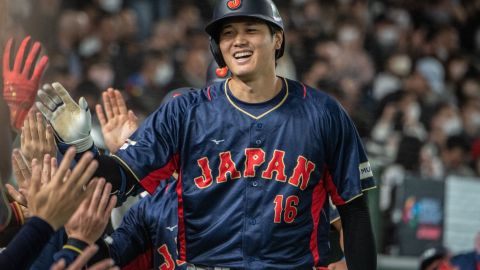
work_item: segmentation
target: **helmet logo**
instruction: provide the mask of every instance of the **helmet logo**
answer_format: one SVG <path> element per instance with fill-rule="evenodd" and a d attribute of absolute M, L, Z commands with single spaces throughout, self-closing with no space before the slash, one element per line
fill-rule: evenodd
<path fill-rule="evenodd" d="M 242 1 L 240 0 L 231 0 L 227 2 L 227 5 L 230 10 L 234 10 L 238 9 L 241 5 Z"/>

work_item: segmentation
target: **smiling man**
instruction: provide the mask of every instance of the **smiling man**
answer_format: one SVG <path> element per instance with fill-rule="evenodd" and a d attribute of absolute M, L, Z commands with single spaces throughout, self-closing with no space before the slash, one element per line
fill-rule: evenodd
<path fill-rule="evenodd" d="M 322 229 L 328 226 L 328 194 L 338 207 L 344 228 L 346 261 L 350 270 L 376 269 L 376 258 L 374 242 L 364 191 L 375 187 L 372 171 L 356 129 L 348 116 L 338 103 L 326 94 L 301 83 L 277 76 L 275 70 L 276 60 L 282 57 L 285 48 L 284 25 L 275 5 L 271 0 L 221 0 L 216 3 L 213 19 L 205 29 L 211 37 L 211 51 L 220 67 L 227 66 L 233 75 L 228 79 L 178 97 L 163 105 L 147 119 L 122 148 L 113 157 L 98 156 L 99 168 L 97 173 L 112 182 L 120 198 L 130 195 L 137 185 L 152 193 L 162 179 L 167 179 L 174 171 L 178 172 L 176 191 L 178 198 L 178 263 L 186 262 L 187 269 L 325 269 L 328 240 L 323 237 Z M 88 136 L 72 136 L 70 130 L 79 130 L 78 134 L 88 134 L 89 128 L 83 108 L 71 101 L 62 86 L 54 83 L 52 88 L 46 88 L 43 92 L 51 97 L 44 101 L 48 106 L 39 105 L 59 136 L 61 150 L 64 144 L 77 145 L 79 152 L 96 149 Z M 65 108 L 77 108 L 79 117 L 75 119 L 75 113 L 65 113 Z M 59 99 L 63 104 L 47 104 Z"/>

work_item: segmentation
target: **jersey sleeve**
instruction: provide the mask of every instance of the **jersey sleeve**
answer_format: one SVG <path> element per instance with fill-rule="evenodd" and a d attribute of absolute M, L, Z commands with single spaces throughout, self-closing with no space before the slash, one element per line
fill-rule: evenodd
<path fill-rule="evenodd" d="M 326 160 L 327 169 L 326 188 L 332 198 L 332 202 L 336 205 L 342 205 L 362 195 L 362 192 L 375 187 L 372 170 L 359 135 L 354 124 L 343 108 L 335 100 L 330 100 L 326 105 L 327 109 L 324 130 L 325 134 Z"/>
<path fill-rule="evenodd" d="M 336 221 L 340 219 L 340 216 L 337 208 L 333 203 L 330 197 L 329 199 L 329 218 L 330 224 L 332 224 L 336 222 Z"/>
<path fill-rule="evenodd" d="M 164 179 L 168 179 L 178 167 L 178 147 L 179 135 L 181 127 L 181 120 L 183 117 L 183 110 L 185 104 L 179 101 L 181 99 L 175 99 L 162 106 L 145 120 L 139 128 L 125 143 L 113 157 L 127 170 L 132 174 L 144 189 L 153 194 L 160 181 Z"/>
<path fill-rule="evenodd" d="M 108 247 L 111 258 L 115 261 L 118 266 L 122 267 L 128 265 L 131 261 L 145 253 L 151 251 L 151 240 L 148 228 L 145 222 L 145 210 L 151 203 L 151 195 L 142 199 L 129 209 L 123 218 L 121 224 L 110 236 L 106 242 Z"/>

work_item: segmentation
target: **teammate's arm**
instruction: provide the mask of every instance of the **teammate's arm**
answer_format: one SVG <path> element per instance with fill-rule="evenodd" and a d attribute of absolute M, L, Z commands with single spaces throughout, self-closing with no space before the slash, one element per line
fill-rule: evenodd
<path fill-rule="evenodd" d="M 80 98 L 78 104 L 72 99 L 65 88 L 59 82 L 45 86 L 37 92 L 41 102 L 37 102 L 36 105 L 54 129 L 58 149 L 62 153 L 70 146 L 75 146 L 78 156 L 87 151 L 92 151 L 99 164 L 96 176 L 103 177 L 112 184 L 112 190 L 121 204 L 127 197 L 139 190 L 139 183 L 148 191 L 153 193 L 160 179 L 168 179 L 176 168 L 178 155 L 178 128 L 181 119 L 179 106 L 173 105 L 163 107 L 147 118 L 139 129 L 132 135 L 131 139 L 120 148 L 116 155 L 108 156 L 99 154 L 90 135 L 91 125 L 91 116 L 85 98 Z M 146 179 L 149 174 L 155 172 L 155 177 Z"/>
<path fill-rule="evenodd" d="M 349 270 L 373 269 L 377 269 L 376 252 L 375 244 L 372 229 L 369 212 L 366 200 L 366 196 L 365 194 L 345 204 L 337 207 L 342 221 L 344 237 L 344 251 L 347 264 Z"/>
<path fill-rule="evenodd" d="M 327 164 L 329 172 L 332 177 L 327 180 L 329 183 L 327 187 L 333 202 L 337 206 L 340 216 L 342 224 L 344 237 L 344 251 L 347 264 L 349 270 L 372 269 L 376 269 L 376 252 L 374 240 L 368 208 L 366 201 L 366 191 L 375 187 L 375 182 L 373 178 L 373 174 L 360 138 L 356 129 L 352 121 L 345 111 L 337 102 L 332 100 L 325 105 L 328 110 L 327 119 L 328 119 L 324 133 L 325 138 L 328 138 L 327 153 Z"/>
<path fill-rule="evenodd" d="M 117 196 L 119 201 L 123 202 L 129 194 L 127 193 L 133 189 L 137 182 L 132 174 L 124 168 L 113 158 L 109 156 L 100 155 L 94 144 L 90 134 L 91 128 L 91 115 L 86 100 L 82 97 L 77 104 L 70 96 L 66 89 L 59 83 L 45 84 L 38 92 L 38 97 L 41 102 L 36 102 L 36 106 L 42 113 L 54 129 L 58 149 L 62 154 L 71 146 L 75 146 L 78 158 L 85 152 L 90 151 L 94 153 L 99 166 L 94 176 L 103 177 L 112 184 L 112 190 Z"/>
<path fill-rule="evenodd" d="M 110 235 L 108 243 L 101 238 L 95 243 L 99 249 L 94 259 L 99 260 L 108 258 L 112 258 L 118 266 L 122 267 L 127 265 L 131 261 L 138 256 L 146 252 L 150 244 L 150 240 L 147 229 L 144 223 L 144 211 L 150 202 L 150 197 L 146 197 L 130 208 L 123 218 L 120 226 Z M 65 247 L 54 255 L 57 260 L 61 258 L 65 260 L 68 264 L 77 258 L 81 253 L 90 243 L 69 238 Z"/>

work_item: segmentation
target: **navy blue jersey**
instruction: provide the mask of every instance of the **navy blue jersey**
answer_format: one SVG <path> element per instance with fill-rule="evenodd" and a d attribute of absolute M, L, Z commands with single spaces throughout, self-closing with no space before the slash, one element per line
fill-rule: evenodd
<path fill-rule="evenodd" d="M 152 264 L 154 269 L 160 269 L 164 270 L 175 269 L 186 269 L 186 263 L 178 260 L 177 241 L 178 228 L 177 203 L 177 196 L 175 192 L 175 183 L 164 186 L 158 187 L 156 192 L 151 196 L 143 198 L 129 209 L 123 218 L 121 224 L 110 236 L 109 246 L 110 254 L 118 266 L 124 267 L 129 265 L 131 269 L 140 269 L 138 263 L 132 264 L 136 258 L 143 256 L 147 258 L 147 262 L 142 261 L 143 264 L 149 266 L 145 269 L 151 269 Z"/>
<path fill-rule="evenodd" d="M 325 259 L 322 255 L 319 232 L 322 209 L 328 209 L 328 194 L 335 205 L 341 205 L 361 195 L 363 190 L 374 188 L 373 176 L 359 136 L 352 122 L 340 105 L 326 94 L 295 81 L 284 79 L 283 89 L 278 96 L 267 102 L 256 104 L 249 104 L 236 100 L 228 89 L 228 80 L 198 91 L 193 91 L 171 100 L 152 114 L 117 153 L 115 157 L 128 168 L 146 190 L 153 193 L 160 179 L 166 179 L 175 171 L 180 172 L 176 188 L 178 207 L 178 244 L 180 260 L 201 265 L 256 269 L 260 268 L 299 269 L 322 265 Z"/>

